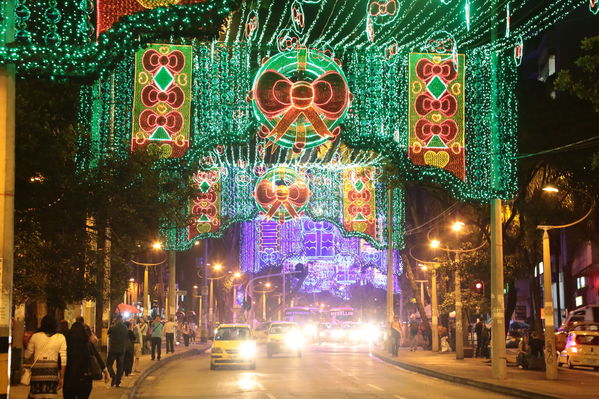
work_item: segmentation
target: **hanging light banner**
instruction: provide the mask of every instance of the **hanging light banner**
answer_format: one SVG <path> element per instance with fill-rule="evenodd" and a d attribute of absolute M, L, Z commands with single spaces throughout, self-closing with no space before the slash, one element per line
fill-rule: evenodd
<path fill-rule="evenodd" d="M 194 197 L 191 204 L 191 220 L 188 232 L 188 240 L 191 240 L 200 234 L 211 233 L 218 231 L 221 226 L 221 191 L 222 186 L 221 181 L 221 171 L 217 168 L 204 171 L 199 171 L 193 176 L 193 180 L 197 193 Z"/>
<path fill-rule="evenodd" d="M 96 11 L 97 15 L 96 28 L 97 36 L 111 28 L 113 24 L 117 22 L 121 17 L 157 7 L 181 4 L 189 4 L 205 2 L 207 0 L 97 0 Z"/>
<path fill-rule="evenodd" d="M 368 167 L 345 170 L 342 172 L 343 180 L 342 186 L 343 204 L 343 218 L 344 228 L 349 232 L 360 232 L 368 235 L 376 239 L 376 200 L 373 168 Z"/>
<path fill-rule="evenodd" d="M 465 83 L 465 58 L 463 54 L 447 54 L 411 53 L 409 57 L 409 130 L 408 134 L 409 146 L 409 157 L 415 165 L 426 165 L 444 169 L 450 172 L 457 177 L 465 181 L 465 113 L 464 109 L 465 99 L 464 91 Z"/>
<path fill-rule="evenodd" d="M 192 54 L 192 46 L 155 44 L 138 51 L 135 56 L 135 81 L 132 129 L 132 151 L 143 149 L 158 151 L 163 158 L 175 158 L 182 157 L 189 147 L 191 94 Z"/>

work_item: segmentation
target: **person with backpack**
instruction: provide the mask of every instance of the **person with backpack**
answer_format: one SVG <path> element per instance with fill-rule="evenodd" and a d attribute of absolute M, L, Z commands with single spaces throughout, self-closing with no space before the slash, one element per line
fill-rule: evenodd
<path fill-rule="evenodd" d="M 151 337 L 151 360 L 155 360 L 156 358 L 159 362 L 161 358 L 161 347 L 162 339 L 164 335 L 164 325 L 162 324 L 160 316 L 156 316 L 150 327 L 149 333 Z"/>
<path fill-rule="evenodd" d="M 418 343 L 418 339 L 419 325 L 416 319 L 416 315 L 412 314 L 410 317 L 409 326 L 410 347 L 410 351 L 416 351 L 417 349 Z"/>

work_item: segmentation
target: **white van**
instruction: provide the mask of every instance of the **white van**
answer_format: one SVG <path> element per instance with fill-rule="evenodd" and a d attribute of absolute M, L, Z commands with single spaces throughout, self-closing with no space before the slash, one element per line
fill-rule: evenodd
<path fill-rule="evenodd" d="M 592 322 L 599 323 L 599 305 L 587 305 L 574 310 L 569 312 L 568 316 L 562 325 L 562 328 L 569 329 L 574 322 Z"/>

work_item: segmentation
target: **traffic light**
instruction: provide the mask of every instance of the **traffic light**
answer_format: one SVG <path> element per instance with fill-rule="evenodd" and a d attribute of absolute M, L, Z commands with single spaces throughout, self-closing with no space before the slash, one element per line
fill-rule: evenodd
<path fill-rule="evenodd" d="M 475 292 L 479 293 L 484 294 L 484 282 L 481 280 L 474 280 L 471 285 L 471 289 Z"/>

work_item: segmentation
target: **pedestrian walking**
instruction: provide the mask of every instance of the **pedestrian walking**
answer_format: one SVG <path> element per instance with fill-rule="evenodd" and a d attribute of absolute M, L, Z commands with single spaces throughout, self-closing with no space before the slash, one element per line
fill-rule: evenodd
<path fill-rule="evenodd" d="M 138 322 L 137 324 L 137 319 L 132 319 L 131 324 L 132 322 L 132 330 L 135 337 L 134 344 L 134 355 L 133 353 L 134 359 L 133 372 L 136 373 L 140 372 L 139 368 L 139 364 L 142 353 L 142 345 L 143 335 Z"/>
<path fill-rule="evenodd" d="M 392 342 L 391 351 L 393 356 L 398 356 L 398 352 L 399 350 L 402 332 L 401 331 L 402 327 L 399 318 L 396 316 L 391 324 L 391 334 Z"/>
<path fill-rule="evenodd" d="M 174 341 L 176 330 L 176 325 L 172 316 L 171 316 L 168 321 L 164 325 L 164 332 L 166 340 L 166 353 L 170 353 L 168 352 L 174 353 Z"/>
<path fill-rule="evenodd" d="M 184 346 L 187 347 L 189 346 L 191 331 L 191 329 L 188 322 L 185 321 L 182 326 L 181 331 L 183 338 L 184 342 Z"/>
<path fill-rule="evenodd" d="M 191 343 L 195 343 L 196 339 L 196 323 L 192 321 L 193 322 L 189 323 L 190 331 L 190 337 Z"/>
<path fill-rule="evenodd" d="M 477 321 L 475 325 L 474 330 L 476 336 L 477 344 L 476 350 L 475 357 L 481 357 L 482 355 L 482 349 L 483 343 L 482 336 L 484 325 L 481 319 L 477 317 Z"/>
<path fill-rule="evenodd" d="M 67 344 L 64 335 L 57 333 L 57 320 L 51 315 L 47 315 L 42 318 L 40 329 L 29 340 L 25 354 L 26 359 L 32 359 L 30 389 L 28 398 L 33 399 L 57 399 L 57 394 L 58 390 L 62 389 L 64 382 L 65 369 L 67 364 Z M 59 355 L 62 360 L 60 369 L 58 366 Z"/>
<path fill-rule="evenodd" d="M 71 327 L 67 334 L 67 365 L 65 373 L 65 380 L 63 394 L 65 399 L 88 399 L 91 393 L 93 387 L 92 364 L 91 364 L 93 356 L 103 374 L 106 383 L 109 378 L 109 374 L 105 367 L 105 363 L 90 339 L 90 335 L 82 317 L 78 317 L 76 321 Z"/>
<path fill-rule="evenodd" d="M 134 352 L 134 348 L 135 336 L 132 327 L 131 323 L 128 321 L 123 324 L 127 327 L 128 340 L 126 341 L 124 361 L 124 373 L 127 377 L 131 374 L 133 370 Z"/>
<path fill-rule="evenodd" d="M 123 324 L 121 315 L 117 315 L 114 324 L 108 331 L 108 335 L 109 339 L 108 344 L 108 348 L 107 365 L 108 371 L 111 377 L 111 386 L 119 387 L 121 382 L 122 377 L 124 370 L 124 360 L 127 341 L 129 340 L 127 327 Z M 113 367 L 115 361 L 117 369 L 115 374 Z"/>
<path fill-rule="evenodd" d="M 139 319 L 139 328 L 141 333 L 142 341 L 142 354 L 146 354 L 150 353 L 151 349 L 151 338 L 148 329 L 149 331 L 149 325 L 145 318 L 143 317 Z"/>
<path fill-rule="evenodd" d="M 419 325 L 416 319 L 415 313 L 410 316 L 409 326 L 410 346 L 410 351 L 416 351 L 417 349 L 418 343 L 418 339 Z"/>
<path fill-rule="evenodd" d="M 151 361 L 156 359 L 159 361 L 161 357 L 161 348 L 162 338 L 164 334 L 164 327 L 159 316 L 156 316 L 149 329 L 151 337 Z"/>

